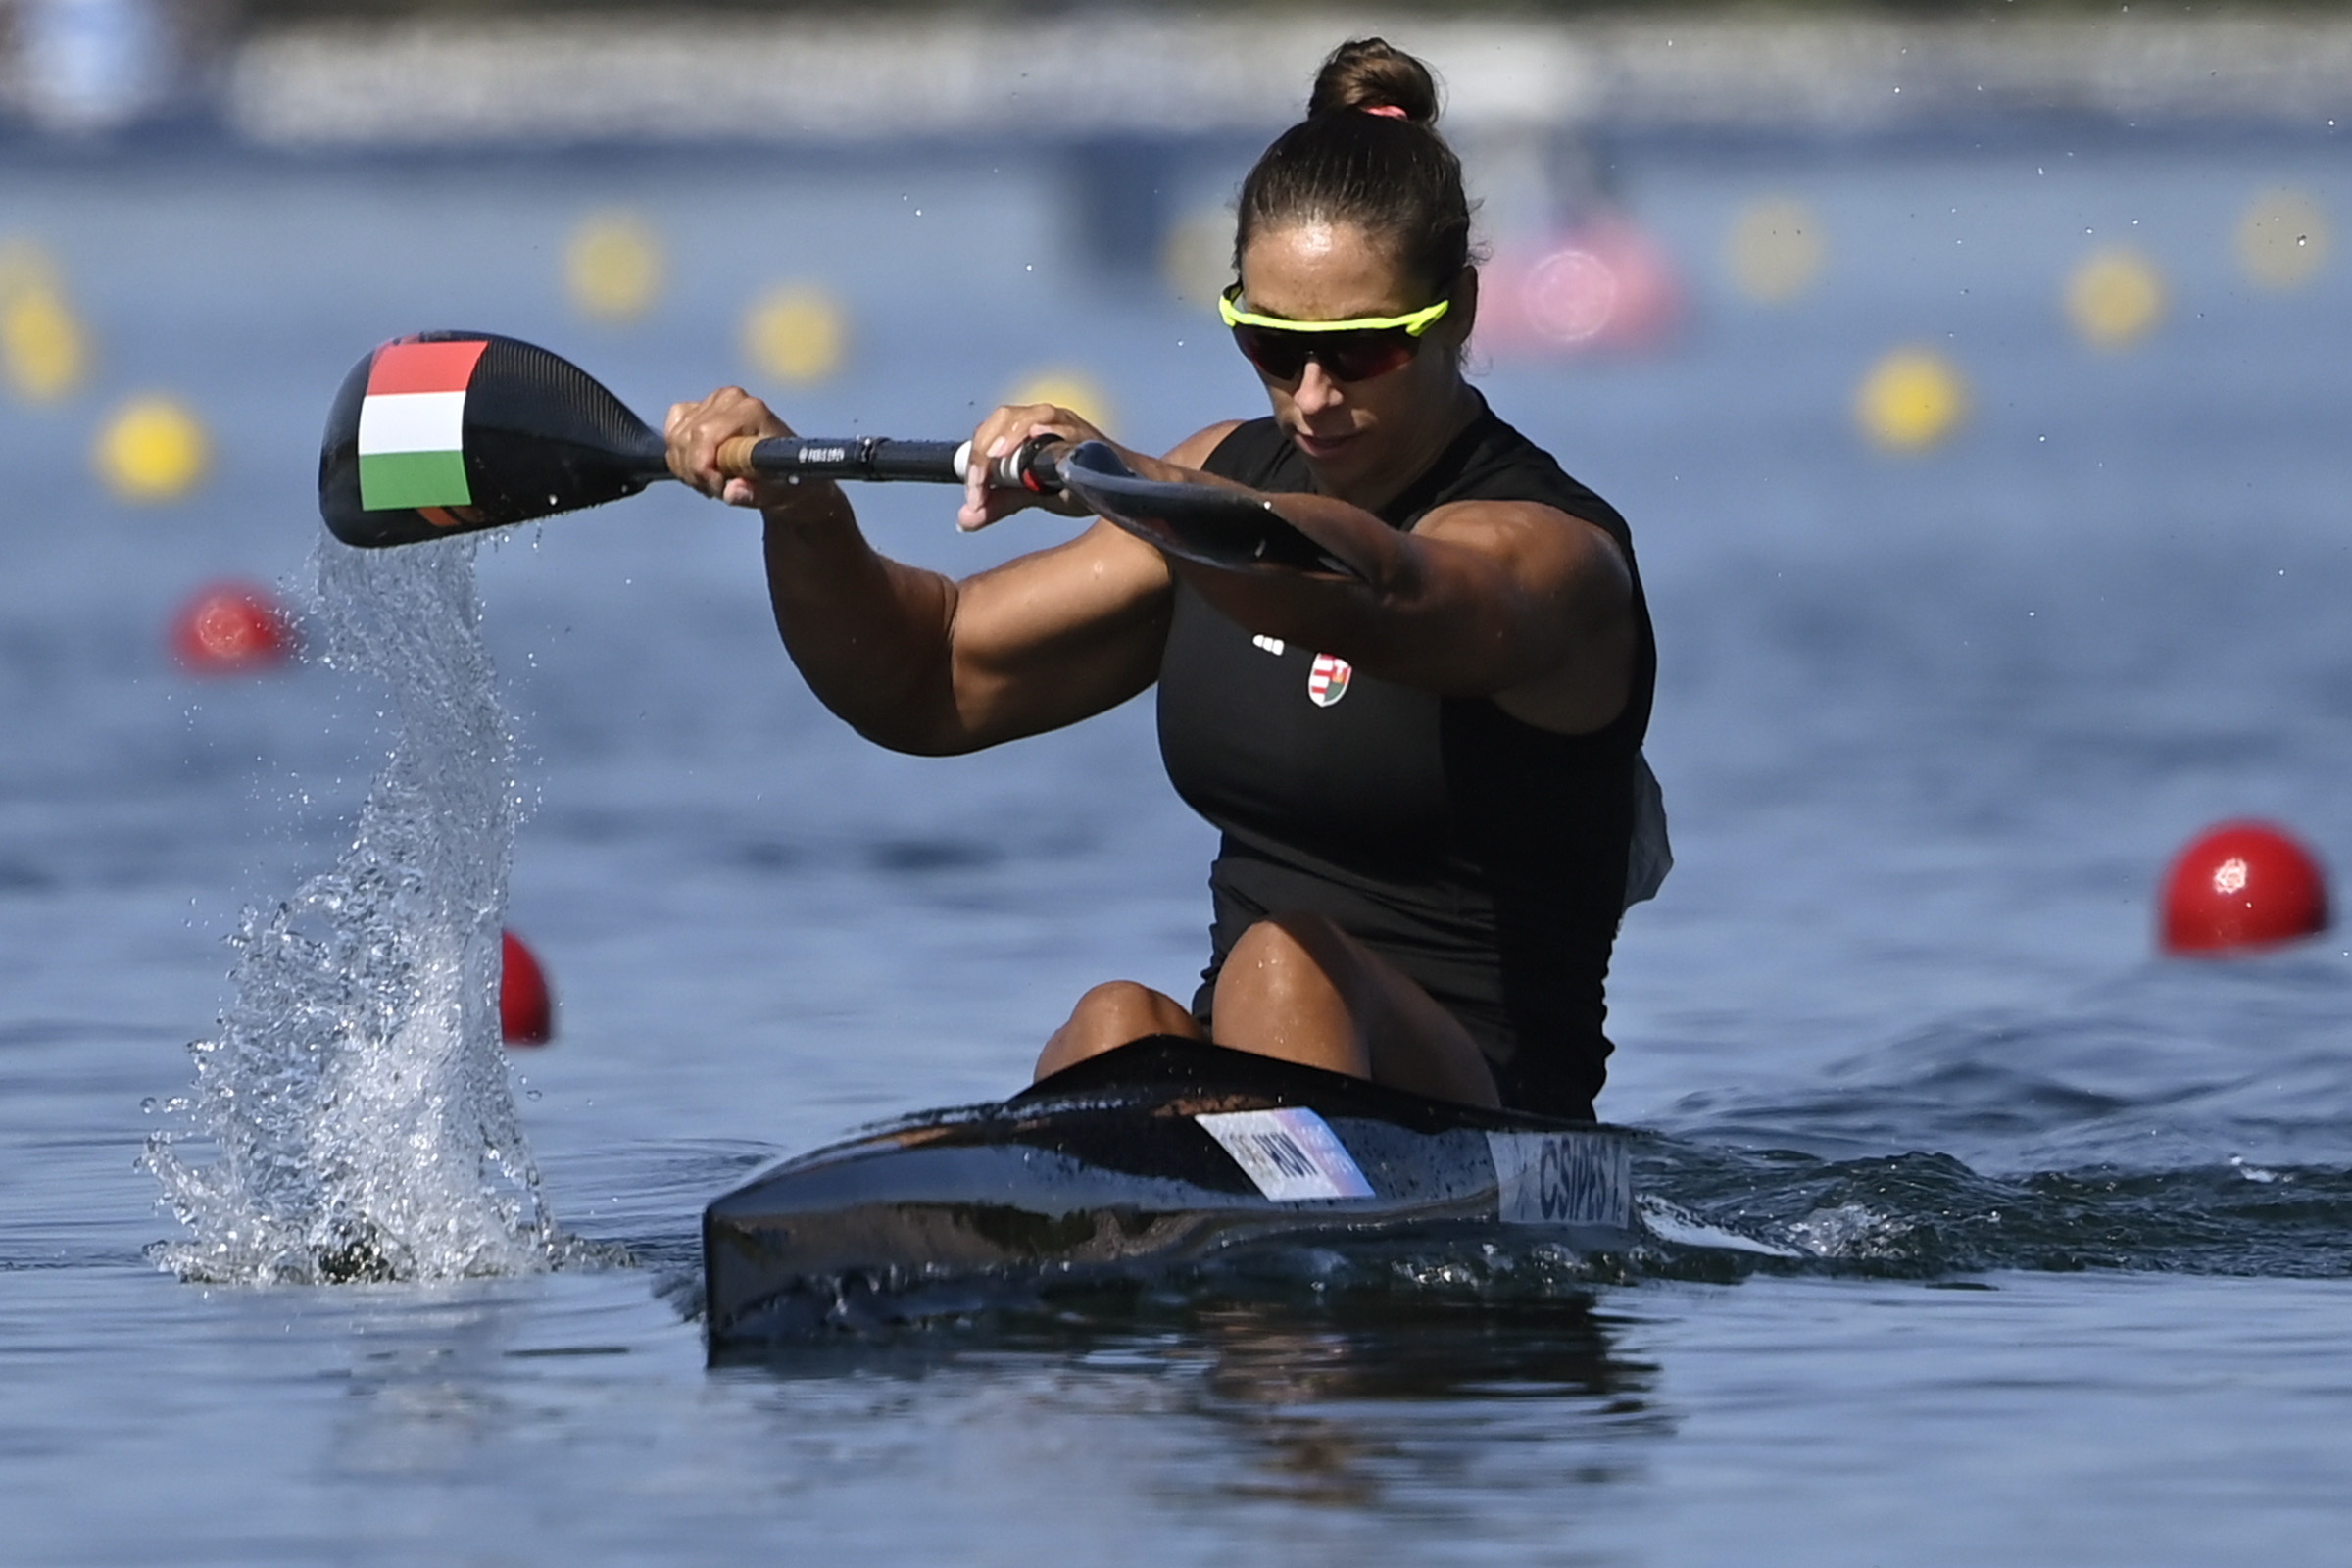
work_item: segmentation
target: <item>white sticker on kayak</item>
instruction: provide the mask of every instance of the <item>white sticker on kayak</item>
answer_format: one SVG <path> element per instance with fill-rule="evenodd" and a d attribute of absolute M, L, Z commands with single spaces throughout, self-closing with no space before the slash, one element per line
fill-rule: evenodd
<path fill-rule="evenodd" d="M 1586 1224 L 1630 1228 L 1633 1216 L 1630 1152 L 1621 1138 L 1586 1133 L 1520 1133 L 1489 1131 L 1487 1137 L 1496 1177 L 1498 1217 L 1503 1223 L 1555 1225 Z"/>
<path fill-rule="evenodd" d="M 1200 1114 L 1195 1119 L 1240 1165 L 1266 1199 L 1277 1201 L 1372 1197 L 1373 1189 L 1335 1133 L 1317 1113 L 1301 1106 L 1277 1109 Z"/>

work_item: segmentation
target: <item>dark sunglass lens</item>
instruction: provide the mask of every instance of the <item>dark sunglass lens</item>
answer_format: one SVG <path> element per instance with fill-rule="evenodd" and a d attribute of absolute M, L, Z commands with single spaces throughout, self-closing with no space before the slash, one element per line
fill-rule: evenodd
<path fill-rule="evenodd" d="M 1414 357 L 1418 342 L 1401 329 L 1333 334 L 1315 347 L 1315 355 L 1333 377 L 1346 382 L 1372 379 L 1398 368 Z"/>
<path fill-rule="evenodd" d="M 1232 329 L 1237 344 L 1247 359 L 1267 374 L 1279 380 L 1297 379 L 1303 373 L 1308 349 L 1300 334 L 1287 333 L 1246 324 L 1237 324 Z"/>
<path fill-rule="evenodd" d="M 1401 328 L 1329 333 L 1292 332 L 1244 324 L 1232 328 L 1238 347 L 1254 366 L 1276 380 L 1289 381 L 1300 378 L 1310 358 L 1321 365 L 1332 378 L 1342 381 L 1360 381 L 1386 375 L 1414 358 L 1419 342 Z"/>

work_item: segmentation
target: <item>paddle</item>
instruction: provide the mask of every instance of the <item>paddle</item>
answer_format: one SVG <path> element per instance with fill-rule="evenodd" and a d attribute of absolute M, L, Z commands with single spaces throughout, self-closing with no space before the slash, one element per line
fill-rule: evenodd
<path fill-rule="evenodd" d="M 1326 551 L 1278 514 L 1269 502 L 1245 492 L 1205 485 L 1149 480 L 1133 473 L 1109 445 L 1089 441 L 1067 451 L 1058 462 L 1060 484 L 1098 514 L 1172 556 L 1225 568 L 1268 567 L 1360 579 L 1359 571 Z"/>
<path fill-rule="evenodd" d="M 663 438 L 586 372 L 543 348 L 495 334 L 433 330 L 384 344 L 354 366 L 331 406 L 320 454 L 319 508 L 328 529 L 347 545 L 377 549 L 514 524 L 609 503 L 669 477 Z M 1356 575 L 1250 495 L 1218 487 L 1144 479 L 1101 442 L 1076 447 L 1039 440 L 997 461 L 991 483 L 1050 494 L 1067 488 L 1101 515 L 1174 556 L 1229 568 L 1258 566 Z M 864 437 L 736 439 L 721 446 L 719 466 L 730 475 L 961 484 L 967 470 L 969 443 Z"/>

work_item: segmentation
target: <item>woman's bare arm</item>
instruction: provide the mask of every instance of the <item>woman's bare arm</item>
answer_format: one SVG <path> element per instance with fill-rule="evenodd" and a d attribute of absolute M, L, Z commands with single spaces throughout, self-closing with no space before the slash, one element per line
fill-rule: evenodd
<path fill-rule="evenodd" d="M 885 558 L 867 546 L 835 486 L 824 515 L 773 508 L 767 514 L 765 554 L 772 608 L 787 650 L 820 700 L 866 737 L 895 750 L 929 756 L 968 752 L 1075 722 L 1135 696 L 1155 679 L 1166 627 L 1171 581 L 1157 553 L 1105 525 L 960 582 Z"/>
<path fill-rule="evenodd" d="M 1156 677 L 1172 596 L 1172 579 L 1159 553 L 1106 525 L 961 581 L 884 558 L 865 541 L 840 486 L 724 479 L 715 469 L 716 445 L 731 436 L 790 433 L 766 406 L 738 389 L 670 411 L 671 467 L 690 484 L 737 504 L 760 506 L 765 516 L 765 555 L 771 602 L 786 648 L 819 699 L 862 734 L 897 751 L 935 755 L 966 752 L 1074 722 L 1136 695 Z M 1065 410 L 998 411 L 975 439 L 986 452 L 998 425 L 1070 423 Z M 1224 432 L 1220 426 L 1177 450 L 1198 462 Z"/>

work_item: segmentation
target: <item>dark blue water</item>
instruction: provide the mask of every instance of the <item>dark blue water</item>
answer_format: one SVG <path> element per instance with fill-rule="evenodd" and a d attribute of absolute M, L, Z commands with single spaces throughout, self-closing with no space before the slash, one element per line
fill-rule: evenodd
<path fill-rule="evenodd" d="M 288 166 L 161 157 L 0 167 L 0 231 L 50 249 L 101 351 L 91 389 L 59 407 L 0 409 L 0 1482 L 12 1559 L 48 1562 L 714 1561 L 767 1546 L 894 1560 L 1286 1560 L 2124 1564 L 2337 1560 L 2352 1389 L 2334 1354 L 2352 1264 L 2352 962 L 2337 942 L 2224 964 L 2158 961 L 2149 900 L 2169 854 L 2212 819 L 2272 814 L 2351 858 L 2352 687 L 2341 605 L 2352 590 L 2352 280 L 2340 258 L 2292 292 L 2246 282 L 2231 238 L 2248 202 L 2282 183 L 2352 215 L 2352 185 L 2329 146 L 2042 132 L 1895 149 L 1626 149 L 1624 189 L 1684 269 L 1692 311 L 1676 345 L 1646 359 L 1491 365 L 1494 401 L 1634 518 L 1664 651 L 1652 756 L 1670 796 L 1680 867 L 1620 942 L 1606 1116 L 1656 1131 L 1641 1157 L 1661 1242 L 1602 1271 L 1509 1257 L 1438 1266 L 1333 1298 L 1125 1301 L 709 1370 L 685 1292 L 699 1204 L 758 1163 L 881 1115 L 1004 1093 L 1080 989 L 1114 974 L 1181 991 L 1201 957 L 1207 837 L 1161 779 L 1143 706 L 984 758 L 922 762 L 866 748 L 812 703 L 772 642 L 750 517 L 662 493 L 522 532 L 481 552 L 482 627 L 520 761 L 510 917 L 548 961 L 562 1000 L 560 1042 L 516 1060 L 515 1104 L 556 1223 L 635 1262 L 446 1283 L 274 1286 L 183 1284 L 149 1250 L 183 1235 L 135 1162 L 232 999 L 228 935 L 343 854 L 398 726 L 381 681 L 314 663 L 263 680 L 199 682 L 170 664 L 164 621 L 205 576 L 311 581 L 313 452 L 330 390 L 372 342 L 422 325 L 500 329 L 566 352 L 645 412 L 737 378 L 736 318 L 772 282 L 816 281 L 844 302 L 855 337 L 841 377 L 780 398 L 802 428 L 949 435 L 1029 373 L 1076 368 L 1104 385 L 1121 434 L 1149 446 L 1253 408 L 1254 384 L 1203 316 L 1150 279 L 1103 279 L 1074 263 L 1051 168 L 1019 162 L 793 178 L 756 163 Z M 84 452 L 115 400 L 149 386 L 182 395 L 212 426 L 214 477 L 185 504 L 139 510 L 94 487 Z M 1854 386 L 1900 342 L 1939 346 L 1971 378 L 1974 419 L 1939 452 L 1883 457 L 1852 426 Z M 641 321 L 594 325 L 564 300 L 562 251 L 584 215 L 617 202 L 666 239 L 669 285 Z M 1815 288 L 1767 310 L 1724 281 L 1723 238 L 1747 203 L 1785 192 L 1813 206 L 1830 247 Z M 2074 264 L 2110 241 L 2137 246 L 2170 285 L 2165 325 L 2123 353 L 2077 343 L 2059 302 Z M 1048 519 L 958 538 L 945 497 L 879 490 L 859 499 L 884 548 L 957 572 L 1059 533 Z"/>

